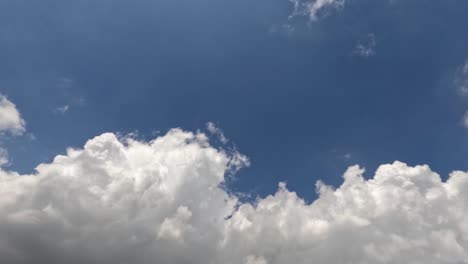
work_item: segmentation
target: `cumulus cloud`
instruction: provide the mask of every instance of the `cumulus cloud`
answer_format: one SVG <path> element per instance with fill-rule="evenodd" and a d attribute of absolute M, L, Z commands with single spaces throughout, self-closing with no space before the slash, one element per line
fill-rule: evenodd
<path fill-rule="evenodd" d="M 0 94 L 0 132 L 8 132 L 14 135 L 22 135 L 25 131 L 25 123 L 16 107 L 16 105 L 10 101 L 8 99 L 6 96 Z"/>
<path fill-rule="evenodd" d="M 175 129 L 149 142 L 117 138 L 113 133 L 106 133 L 88 141 L 82 149 L 68 149 L 66 154 L 57 156 L 51 163 L 38 165 L 36 174 L 24 175 L 0 169 L 0 262 L 18 264 L 41 263 L 125 263 L 260 264 L 313 263 L 468 263 L 468 173 L 459 171 L 453 172 L 445 182 L 427 166 L 410 167 L 400 162 L 381 166 L 369 181 L 363 177 L 364 170 L 357 166 L 350 167 L 343 175 L 344 183 L 336 189 L 321 182 L 315 185 L 320 198 L 309 205 L 281 182 L 276 193 L 253 203 L 240 203 L 237 197 L 222 187 L 228 171 L 246 164 L 247 158 L 241 154 L 212 147 L 204 134 Z"/>

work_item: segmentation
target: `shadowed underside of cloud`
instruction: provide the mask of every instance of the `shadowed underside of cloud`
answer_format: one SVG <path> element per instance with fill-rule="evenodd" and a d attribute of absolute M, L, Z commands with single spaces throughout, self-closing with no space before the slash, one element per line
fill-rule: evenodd
<path fill-rule="evenodd" d="M 468 173 L 454 171 L 445 183 L 427 166 L 410 167 L 400 162 L 381 166 L 370 181 L 362 178 L 363 170 L 356 166 L 351 167 L 345 172 L 343 185 L 335 189 L 320 182 L 316 186 L 320 198 L 308 205 L 280 182 L 278 192 L 252 204 L 239 202 L 237 198 L 221 187 L 227 173 L 248 164 L 246 156 L 212 147 L 204 134 L 175 129 L 149 142 L 143 142 L 127 138 L 119 139 L 109 132 L 88 141 L 83 149 L 68 149 L 66 155 L 57 156 L 51 163 L 38 165 L 35 175 L 24 175 L 2 170 L 0 174 L 0 262 L 17 264 L 44 263 L 98 263 L 219 264 L 356 263 L 468 263 Z"/>

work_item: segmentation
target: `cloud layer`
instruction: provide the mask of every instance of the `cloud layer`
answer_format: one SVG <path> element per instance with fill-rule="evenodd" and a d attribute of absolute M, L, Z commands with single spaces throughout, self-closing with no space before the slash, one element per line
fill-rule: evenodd
<path fill-rule="evenodd" d="M 350 167 L 343 176 L 344 184 L 335 189 L 318 181 L 316 188 L 320 197 L 311 204 L 307 204 L 281 182 L 276 194 L 257 200 L 254 204 L 238 202 L 238 198 L 223 188 L 226 174 L 249 163 L 245 156 L 212 147 L 204 133 L 193 133 L 175 129 L 149 142 L 143 142 L 127 138 L 119 139 L 113 134 L 106 133 L 88 141 L 82 149 L 68 149 L 66 154 L 57 156 L 51 163 L 39 165 L 34 175 L 20 175 L 14 172 L 0 170 L 0 262 L 17 264 L 42 263 L 160 263 L 225 264 L 346 263 L 468 263 L 468 174 L 464 172 L 453 172 L 445 183 L 427 166 L 410 167 L 400 162 L 381 166 L 370 181 L 361 177 L 364 171 L 357 166 Z"/>

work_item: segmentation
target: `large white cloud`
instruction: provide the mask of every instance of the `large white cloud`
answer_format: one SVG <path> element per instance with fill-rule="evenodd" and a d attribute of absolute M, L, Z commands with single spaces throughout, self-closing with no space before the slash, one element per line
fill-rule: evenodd
<path fill-rule="evenodd" d="M 150 142 L 142 142 L 130 139 L 119 139 L 113 134 L 107 133 L 88 141 L 83 149 L 69 149 L 66 154 L 58 156 L 50 164 L 41 164 L 34 175 L 20 175 L 14 172 L 0 171 L 0 263 L 28 264 L 33 263 L 106 263 L 210 264 L 361 263 L 468 263 L 468 173 L 455 171 L 445 183 L 427 166 L 410 167 L 400 162 L 381 166 L 371 180 L 365 180 L 362 176 L 363 170 L 356 166 L 349 168 L 340 187 L 336 189 L 319 182 L 316 186 L 320 196 L 313 204 L 307 204 L 281 183 L 277 192 L 252 204 L 239 202 L 237 198 L 222 188 L 226 173 L 249 163 L 245 156 L 213 148 L 204 134 L 187 132 L 176 129 Z"/>
<path fill-rule="evenodd" d="M 22 118 L 14 103 L 8 100 L 5 96 L 0 94 L 0 132 L 9 132 L 16 135 L 22 134 L 25 130 L 25 122 Z"/>

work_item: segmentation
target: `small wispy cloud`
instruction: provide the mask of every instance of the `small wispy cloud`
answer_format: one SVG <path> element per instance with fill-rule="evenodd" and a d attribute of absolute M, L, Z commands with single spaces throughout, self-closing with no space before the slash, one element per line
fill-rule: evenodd
<path fill-rule="evenodd" d="M 206 127 L 209 133 L 216 136 L 220 141 L 221 143 L 226 144 L 229 140 L 230 139 L 226 138 L 222 130 L 213 123 L 212 122 L 208 122 L 206 125 Z"/>
<path fill-rule="evenodd" d="M 57 86 L 61 89 L 67 90 L 72 88 L 74 85 L 74 80 L 72 78 L 68 77 L 59 77 L 57 81 Z"/>
<path fill-rule="evenodd" d="M 54 112 L 57 114 L 61 114 L 64 115 L 65 113 L 69 111 L 70 107 L 69 105 L 65 105 L 58 107 L 55 109 L 54 108 Z"/>
<path fill-rule="evenodd" d="M 70 76 L 61 77 L 57 78 L 56 86 L 59 90 L 62 96 L 62 103 L 64 104 L 52 110 L 55 114 L 59 114 L 63 115 L 70 111 L 71 108 L 79 107 L 83 107 L 86 103 L 85 97 L 80 93 L 79 86 L 74 78 Z"/>
<path fill-rule="evenodd" d="M 375 34 L 371 33 L 366 36 L 366 38 L 358 42 L 354 50 L 354 54 L 355 54 L 361 57 L 367 58 L 375 55 L 376 53 L 376 44 Z"/>
<path fill-rule="evenodd" d="M 464 64 L 458 68 L 455 74 L 454 83 L 456 88 L 459 95 L 464 96 L 468 96 L 468 60 L 466 60 Z"/>
<path fill-rule="evenodd" d="M 272 25 L 269 29 L 269 34 L 279 34 L 285 36 L 290 36 L 294 33 L 295 29 L 291 24 L 289 24 L 285 23 L 287 24 Z"/>
<path fill-rule="evenodd" d="M 0 147 L 0 166 L 4 166 L 9 164 L 9 155 L 7 149 Z"/>
<path fill-rule="evenodd" d="M 309 1 L 293 0 L 289 0 L 293 5 L 293 12 L 290 16 L 290 18 L 297 16 L 308 16 L 311 21 L 316 21 L 322 17 L 327 15 L 327 10 L 332 9 L 342 9 L 345 4 L 345 0 L 321 0 Z"/>
<path fill-rule="evenodd" d="M 29 141 L 33 141 L 37 140 L 37 136 L 36 138 L 35 134 L 31 133 L 26 133 L 25 137 L 26 135 L 26 137 Z"/>
<path fill-rule="evenodd" d="M 468 59 L 460 66 L 459 66 L 455 72 L 453 82 L 456 92 L 460 97 L 464 98 L 468 97 Z M 460 122 L 463 127 L 467 129 L 468 129 L 468 110 L 466 110 Z"/>
<path fill-rule="evenodd" d="M 468 110 L 466 111 L 465 112 L 461 120 L 461 124 L 467 129 L 468 129 Z"/>
<path fill-rule="evenodd" d="M 346 0 L 315 0 L 317 1 L 307 3 L 306 5 L 306 9 L 309 13 L 311 20 L 317 20 L 319 12 L 325 9 L 326 8 L 335 8 L 335 9 L 344 7 L 345 1 Z"/>

